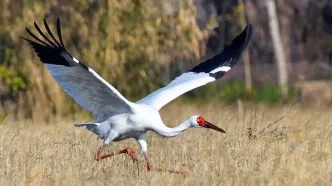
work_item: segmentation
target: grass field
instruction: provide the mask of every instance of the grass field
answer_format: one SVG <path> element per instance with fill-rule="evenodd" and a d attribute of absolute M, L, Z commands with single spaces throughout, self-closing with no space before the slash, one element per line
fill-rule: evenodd
<path fill-rule="evenodd" d="M 170 126 L 174 126 L 191 115 L 199 114 L 227 131 L 227 135 L 205 129 L 190 129 L 179 136 L 174 138 L 162 138 L 149 131 L 148 146 L 151 162 L 154 167 L 166 170 L 174 169 L 187 172 L 186 174 L 180 175 L 163 172 L 146 172 L 143 156 L 139 152 L 139 147 L 133 139 L 115 143 L 106 150 L 110 152 L 129 146 L 137 150 L 139 157 L 138 165 L 125 155 L 121 155 L 98 162 L 94 161 L 94 153 L 101 143 L 94 134 L 82 128 L 74 128 L 73 124 L 80 121 L 63 121 L 52 124 L 44 124 L 28 121 L 13 122 L 5 121 L 0 127 L 0 185 L 28 185 L 24 183 L 32 177 L 31 185 L 41 184 L 46 185 L 329 185 L 332 181 L 332 110 L 325 110 L 303 109 L 297 105 L 274 108 L 256 105 L 247 105 L 239 112 L 236 107 L 226 107 L 219 104 L 193 105 L 171 104 L 161 112 L 164 122 Z M 247 131 L 251 128 L 252 133 Z"/>

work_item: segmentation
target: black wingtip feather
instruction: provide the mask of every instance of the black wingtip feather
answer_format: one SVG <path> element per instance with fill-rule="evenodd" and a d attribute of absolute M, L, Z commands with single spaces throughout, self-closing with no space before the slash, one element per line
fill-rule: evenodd
<path fill-rule="evenodd" d="M 228 63 L 222 64 L 225 65 L 229 65 L 229 67 L 233 67 L 238 61 L 241 57 L 242 55 L 245 51 L 249 43 L 251 37 L 252 31 L 252 25 L 250 24 L 248 24 L 242 32 L 242 33 L 237 36 L 228 47 L 225 48 L 224 51 L 228 50 L 237 58 L 233 60 L 229 60 Z"/>
<path fill-rule="evenodd" d="M 30 40 L 22 36 L 20 36 L 21 39 L 26 40 L 29 44 L 33 42 L 33 41 Z"/>
<path fill-rule="evenodd" d="M 20 36 L 20 38 L 27 41 L 30 45 L 35 44 L 42 45 L 40 44 L 35 42 L 22 36 Z"/>
<path fill-rule="evenodd" d="M 62 39 L 61 32 L 60 19 L 58 16 L 57 21 L 57 31 L 61 44 L 64 49 L 65 49 Z"/>
<path fill-rule="evenodd" d="M 89 71 L 88 67 L 82 63 L 75 60 L 74 59 L 72 55 L 68 53 L 64 47 L 61 34 L 60 21 L 58 17 L 57 24 L 57 31 L 59 39 L 61 44 L 56 40 L 49 27 L 45 19 L 44 20 L 44 24 L 47 31 L 54 41 L 53 43 L 41 30 L 38 25 L 34 21 L 34 26 L 41 36 L 42 35 L 47 42 L 44 41 L 39 38 L 35 35 L 27 28 L 26 29 L 26 30 L 36 41 L 31 40 L 24 37 L 20 37 L 23 39 L 27 41 L 31 46 L 37 54 L 41 61 L 42 62 L 46 64 L 58 65 L 70 67 L 81 67 L 84 69 Z"/>
<path fill-rule="evenodd" d="M 35 21 L 34 24 L 34 25 L 36 29 L 42 36 L 49 44 L 56 48 L 57 46 L 52 42 L 48 39 L 48 38 L 42 31 L 39 27 Z"/>
<path fill-rule="evenodd" d="M 28 34 L 29 34 L 35 39 L 43 44 L 48 47 L 52 47 L 50 45 L 40 39 L 36 36 L 27 28 L 25 28 Z"/>
<path fill-rule="evenodd" d="M 212 73 L 210 72 L 220 67 L 224 66 L 227 67 L 232 67 L 238 62 L 248 45 L 252 34 L 252 25 L 248 24 L 242 32 L 238 36 L 234 38 L 230 45 L 226 47 L 223 51 L 211 58 L 201 63 L 190 70 L 190 72 L 201 73 L 201 72 L 205 73 L 209 73 L 210 75 L 211 76 L 217 79 L 221 77 L 225 74 L 225 71 L 220 71 Z"/>
<path fill-rule="evenodd" d="M 47 23 L 46 19 L 44 19 L 44 26 L 46 29 L 48 33 L 56 44 L 57 44 L 57 46 L 61 48 L 61 46 L 55 38 L 50 29 Z"/>

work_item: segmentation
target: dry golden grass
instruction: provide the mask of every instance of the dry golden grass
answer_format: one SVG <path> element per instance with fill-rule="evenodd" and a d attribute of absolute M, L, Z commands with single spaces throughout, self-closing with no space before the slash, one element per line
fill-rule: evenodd
<path fill-rule="evenodd" d="M 85 129 L 73 127 L 73 121 L 64 121 L 51 124 L 38 124 L 31 122 L 15 122 L 5 121 L 4 125 L 0 126 L 0 185 L 23 185 L 26 180 L 39 173 L 32 182 L 34 185 L 40 183 L 44 185 L 329 185 L 332 181 L 332 147 L 331 143 L 332 133 L 331 110 L 318 111 L 301 109 L 297 106 L 288 106 L 277 108 L 269 108 L 262 106 L 252 105 L 246 106 L 242 115 L 237 110 L 231 107 L 224 107 L 218 104 L 196 105 L 190 105 L 172 104 L 162 111 L 163 120 L 172 127 L 193 114 L 201 114 L 210 121 L 223 128 L 227 131 L 227 136 L 207 129 L 191 129 L 174 138 L 162 138 L 153 133 L 149 133 L 148 144 L 151 161 L 155 168 L 184 170 L 188 174 L 180 175 L 158 172 L 146 172 L 144 161 L 140 153 L 138 167 L 127 155 L 121 155 L 98 162 L 94 161 L 94 154 L 100 143 L 96 136 Z M 133 139 L 112 144 L 108 151 L 116 151 L 129 145 L 139 152 L 138 146 Z M 252 132 L 251 139 L 248 138 L 247 128 L 251 128 Z"/>

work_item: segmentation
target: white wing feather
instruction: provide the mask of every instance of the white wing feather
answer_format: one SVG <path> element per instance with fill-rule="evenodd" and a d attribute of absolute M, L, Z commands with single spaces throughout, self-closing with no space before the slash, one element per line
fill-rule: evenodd
<path fill-rule="evenodd" d="M 171 101 L 180 95 L 188 91 L 204 85 L 215 80 L 216 79 L 208 75 L 210 74 L 204 73 L 199 73 L 197 74 L 193 72 L 187 72 L 178 77 L 169 83 L 166 87 L 159 89 L 142 99 L 137 102 L 137 103 L 150 105 L 151 106 L 158 110 Z"/>
<path fill-rule="evenodd" d="M 196 66 L 191 70 L 183 74 L 175 79 L 169 84 L 165 87 L 158 90 L 150 94 L 144 98 L 138 101 L 137 103 L 150 105 L 158 110 L 171 101 L 182 94 L 198 87 L 206 84 L 220 78 L 227 72 L 237 63 L 244 52 L 249 42 L 251 34 L 251 25 L 248 25 L 241 34 L 236 37 L 229 46 L 225 48 L 222 52 L 202 63 Z"/>
<path fill-rule="evenodd" d="M 97 119 L 105 117 L 109 117 L 115 115 L 115 114 L 130 113 L 132 112 L 131 106 L 132 104 L 126 99 L 113 87 L 103 79 L 89 67 L 89 71 L 88 71 L 80 67 L 69 67 L 49 64 L 45 64 L 50 73 L 63 89 L 69 95 L 81 106 L 85 109 L 93 113 L 93 114 Z"/>

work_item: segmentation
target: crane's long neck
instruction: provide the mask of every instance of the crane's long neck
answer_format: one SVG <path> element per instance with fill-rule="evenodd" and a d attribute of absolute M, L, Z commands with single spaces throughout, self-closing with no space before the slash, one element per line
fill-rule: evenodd
<path fill-rule="evenodd" d="M 172 128 L 170 128 L 164 125 L 159 126 L 153 129 L 155 132 L 162 136 L 167 137 L 172 137 L 176 136 L 180 134 L 187 129 L 191 127 L 191 123 L 187 120 L 185 121 L 176 127 Z"/>

